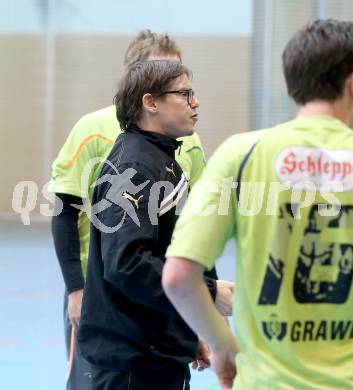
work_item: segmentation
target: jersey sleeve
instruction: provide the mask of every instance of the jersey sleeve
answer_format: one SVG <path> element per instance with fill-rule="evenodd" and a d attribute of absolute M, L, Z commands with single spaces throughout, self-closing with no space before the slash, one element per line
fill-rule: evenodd
<path fill-rule="evenodd" d="M 235 225 L 234 214 L 234 191 L 233 187 L 236 179 L 232 158 L 232 149 L 230 143 L 224 142 L 215 153 L 210 160 L 201 178 L 192 189 L 188 200 L 176 225 L 172 242 L 167 251 L 167 256 L 175 256 L 187 258 L 202 264 L 208 269 L 211 269 L 215 261 L 222 253 L 225 245 L 228 240 L 233 234 Z"/>
<path fill-rule="evenodd" d="M 205 158 L 204 154 L 199 137 L 195 132 L 193 135 L 185 137 L 180 138 L 183 142 L 180 150 L 176 152 L 175 158 L 188 178 L 189 186 L 192 187 L 200 177 L 204 169 L 205 165 Z"/>
<path fill-rule="evenodd" d="M 189 184 L 191 188 L 195 185 L 196 181 L 200 178 L 206 165 L 205 160 L 205 155 L 201 143 L 199 136 L 195 133 L 194 137 L 195 143 L 189 147 L 186 151 L 190 156 L 191 162 L 191 168 L 189 180 Z"/>
<path fill-rule="evenodd" d="M 68 194 L 84 198 L 89 197 L 89 185 L 92 181 L 92 177 L 96 174 L 97 167 L 106 156 L 105 150 L 109 150 L 114 142 L 114 139 L 109 138 L 102 134 L 100 130 L 93 121 L 84 115 L 73 128 L 52 166 L 52 171 L 51 180 L 49 186 L 49 191 L 59 193 Z"/>

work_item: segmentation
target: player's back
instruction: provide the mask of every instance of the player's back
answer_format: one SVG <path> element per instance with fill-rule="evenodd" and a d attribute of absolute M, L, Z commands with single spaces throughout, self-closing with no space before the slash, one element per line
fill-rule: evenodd
<path fill-rule="evenodd" d="M 353 389 L 353 295 L 351 287 L 353 275 L 353 132 L 340 121 L 329 117 L 309 117 L 288 122 L 268 131 L 252 148 L 238 171 L 238 178 L 241 184 L 237 191 L 238 206 L 235 212 L 238 255 L 234 318 L 242 319 L 236 322 L 236 332 L 242 352 L 238 357 L 238 375 L 235 388 L 252 389 Z"/>

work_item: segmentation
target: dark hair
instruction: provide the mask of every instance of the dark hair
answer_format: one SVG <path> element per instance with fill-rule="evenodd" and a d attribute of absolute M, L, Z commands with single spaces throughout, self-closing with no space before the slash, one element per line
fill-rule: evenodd
<path fill-rule="evenodd" d="M 295 34 L 289 42 L 284 50 L 282 57 L 283 63 L 283 69 L 286 81 L 288 93 L 298 104 L 304 104 L 313 100 L 318 100 L 333 101 L 340 97 L 343 91 L 343 86 L 347 77 L 353 70 L 353 23 L 329 19 L 325 20 L 317 20 L 307 26 Z"/>
<path fill-rule="evenodd" d="M 181 52 L 175 41 L 166 34 L 159 34 L 147 29 L 139 32 L 136 37 L 131 40 L 127 49 L 125 53 L 124 60 L 124 66 L 128 67 L 132 65 L 137 62 L 147 60 L 150 55 L 161 55 L 165 54 L 170 55 L 177 55 L 181 60 Z"/>
<path fill-rule="evenodd" d="M 114 103 L 116 107 L 116 113 L 121 129 L 124 130 L 131 124 L 136 124 L 141 117 L 143 109 L 142 97 L 148 92 L 155 97 L 159 96 L 179 77 L 185 74 L 189 79 L 192 72 L 178 61 L 154 60 L 152 61 L 145 61 L 137 63 L 126 69 L 125 73 L 119 82 L 118 91 L 114 98 Z"/>

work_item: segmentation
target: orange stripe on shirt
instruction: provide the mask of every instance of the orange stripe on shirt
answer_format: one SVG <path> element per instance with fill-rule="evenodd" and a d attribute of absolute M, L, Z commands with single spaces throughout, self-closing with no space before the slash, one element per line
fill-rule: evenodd
<path fill-rule="evenodd" d="M 114 143 L 114 141 L 98 133 L 95 133 L 88 137 L 83 140 L 80 145 L 77 151 L 73 157 L 69 162 L 64 165 L 65 168 L 69 168 L 77 159 L 81 153 L 83 149 L 86 144 L 95 138 L 98 138 L 106 142 L 113 143 Z"/>
<path fill-rule="evenodd" d="M 67 380 L 69 379 L 71 374 L 74 362 L 75 344 L 75 332 L 73 327 L 71 328 L 70 347 L 70 351 L 68 364 L 67 373 Z"/>

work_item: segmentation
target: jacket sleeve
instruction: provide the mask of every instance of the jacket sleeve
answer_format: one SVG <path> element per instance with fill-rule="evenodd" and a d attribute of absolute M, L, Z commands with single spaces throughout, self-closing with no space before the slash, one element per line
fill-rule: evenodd
<path fill-rule="evenodd" d="M 68 293 L 84 288 L 84 279 L 81 266 L 80 255 L 80 245 L 78 228 L 77 224 L 78 220 L 79 210 L 73 207 L 72 204 L 82 204 L 82 199 L 73 195 L 61 194 L 57 194 L 56 202 L 61 200 L 63 205 L 62 212 L 58 215 L 52 217 L 52 233 L 55 249 L 66 287 Z"/>

